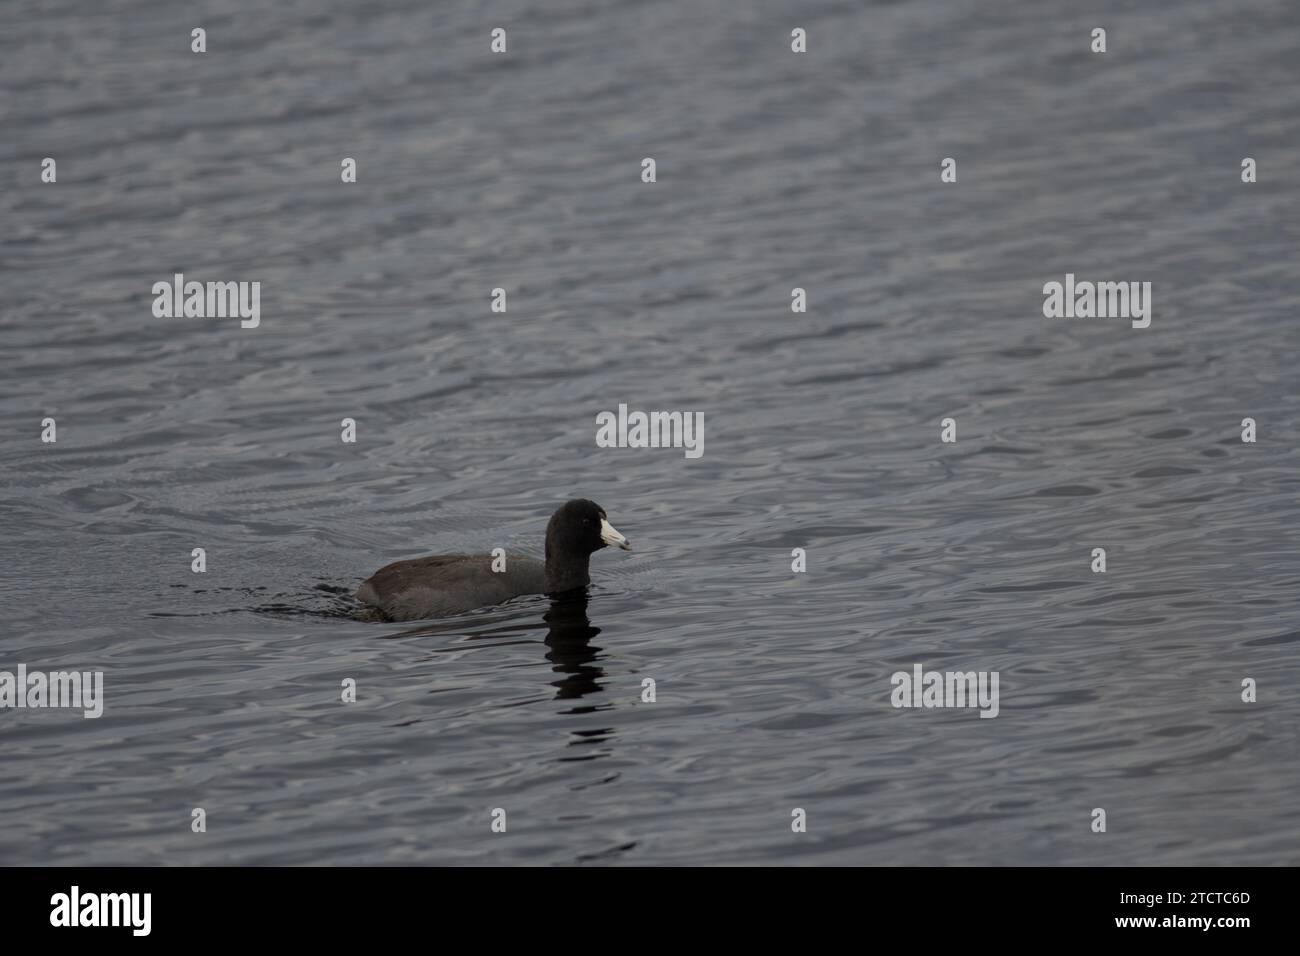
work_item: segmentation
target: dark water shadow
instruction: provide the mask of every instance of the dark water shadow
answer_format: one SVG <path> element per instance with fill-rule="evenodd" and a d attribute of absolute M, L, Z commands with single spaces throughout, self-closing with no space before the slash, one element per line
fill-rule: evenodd
<path fill-rule="evenodd" d="M 555 597 L 543 618 L 549 628 L 544 643 L 548 649 L 546 659 L 551 663 L 553 672 L 562 676 L 551 684 L 557 688 L 556 699 L 577 700 L 593 693 L 602 692 L 601 680 L 605 677 L 605 670 L 594 663 L 602 649 L 590 642 L 602 629 L 593 625 L 588 615 L 589 597 L 584 591 Z M 585 707 L 572 712 L 590 712 L 595 707 Z"/>
<path fill-rule="evenodd" d="M 533 595 L 452 618 L 417 621 L 378 636 L 383 640 L 392 640 L 442 636 L 522 644 L 535 642 L 538 623 L 521 615 L 532 606 L 545 607 L 540 623 L 545 624 L 545 659 L 559 678 L 551 682 L 557 700 L 577 700 L 602 691 L 606 670 L 595 663 L 604 648 L 590 643 L 602 630 L 589 617 L 590 595 L 586 588 L 550 596 Z M 352 588 L 326 582 L 317 582 L 308 591 L 274 596 L 291 600 L 246 607 L 215 610 L 200 614 L 224 614 L 245 612 L 298 621 L 304 618 L 397 624 L 355 598 Z M 612 707 L 611 703 L 574 708 L 567 713 L 588 713 Z M 464 650 L 463 640 L 451 646 L 432 648 L 435 653 L 452 653 Z M 593 743 L 603 738 L 604 731 L 587 732 L 587 739 Z M 158 613 L 153 616 L 191 616 Z M 229 589 L 254 594 L 248 589 Z"/>
<path fill-rule="evenodd" d="M 194 611 L 149 611 L 146 616 L 157 618 L 177 618 L 208 617 L 234 614 L 253 613 L 286 619 L 321 618 L 337 620 L 367 620 L 365 613 L 368 609 L 353 596 L 352 589 L 319 581 L 308 590 L 270 595 L 271 602 L 251 606 L 243 605 Z M 268 588 L 264 586 L 245 587 L 229 586 L 199 588 L 173 583 L 170 588 L 186 591 L 195 595 L 236 595 L 243 598 L 259 598 L 266 601 Z"/>
<path fill-rule="evenodd" d="M 373 620 L 378 618 L 367 617 L 366 612 L 370 610 L 352 595 L 355 589 L 319 581 L 305 593 L 276 596 L 293 598 L 292 603 L 267 603 L 248 609 L 253 613 L 289 619 L 296 619 L 306 617 L 339 620 Z"/>
<path fill-rule="evenodd" d="M 539 604 L 547 600 L 541 621 L 547 628 L 543 643 L 547 649 L 545 658 L 559 678 L 551 683 L 556 689 L 555 699 L 576 700 L 603 690 L 601 682 L 606 676 L 605 670 L 594 663 L 604 648 L 590 643 L 602 630 L 592 623 L 588 613 L 590 598 L 585 589 L 547 597 L 535 596 L 528 599 Z M 425 622 L 383 634 L 385 640 L 446 635 L 478 640 L 491 639 L 514 639 L 513 643 L 530 643 L 535 640 L 537 622 L 520 619 L 521 603 L 511 602 L 504 606 L 486 609 L 472 617 L 459 616 L 453 620 L 438 620 Z M 456 645 L 435 650 L 449 653 L 462 651 L 465 645 L 459 641 Z M 597 708 L 587 707 L 571 711 L 575 713 L 588 712 Z"/>

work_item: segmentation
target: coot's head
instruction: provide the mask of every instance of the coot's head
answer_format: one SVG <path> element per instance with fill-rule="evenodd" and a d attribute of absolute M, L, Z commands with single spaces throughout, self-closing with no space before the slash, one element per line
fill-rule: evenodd
<path fill-rule="evenodd" d="M 574 499 L 561 506 L 553 515 L 548 524 L 546 535 L 546 549 L 548 558 L 553 555 L 587 556 L 610 544 L 625 550 L 630 550 L 631 546 L 627 539 L 610 524 L 604 509 L 594 502 L 586 499 Z"/>

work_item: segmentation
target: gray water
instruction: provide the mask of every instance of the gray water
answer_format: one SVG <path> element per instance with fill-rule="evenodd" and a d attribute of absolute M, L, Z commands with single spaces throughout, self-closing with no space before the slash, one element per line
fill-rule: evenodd
<path fill-rule="evenodd" d="M 1300 214 L 1300 9 L 1290 0 L 1082 6 L 1073 2 L 732 3 L 728 2 L 276 3 L 10 2 L 0 9 L 1 424 L 0 668 L 103 670 L 105 713 L 0 709 L 0 862 L 9 864 L 428 863 L 1278 864 L 1300 862 L 1297 371 Z M 588 604 L 553 608 L 540 596 L 424 625 L 364 621 L 347 595 L 382 563 L 422 554 L 511 548 L 537 555 L 550 511 L 573 495 L 596 499 L 636 548 L 596 554 Z M 261 281 L 261 327 L 226 318 L 154 318 L 152 284 L 180 272 L 196 280 Z M 914 667 L 1000 673 L 1000 713 L 891 707 L 891 674 Z M 594 416 L 617 407 L 703 412 L 706 450 L 596 448 Z M 1079 279 L 1153 282 L 1153 321 L 1043 318 L 1043 283 Z M 508 29 L 508 54 L 488 52 L 494 26 Z M 1089 52 L 1092 27 L 1108 28 L 1108 52 Z M 358 159 L 358 183 L 340 183 L 342 157 Z M 208 53 L 189 52 L 193 27 L 208 30 Z M 809 53 L 790 52 L 792 28 L 808 30 Z M 791 288 L 807 289 L 808 313 L 791 313 Z M 1258 183 L 1240 182 L 1244 156 L 1258 160 Z M 958 182 L 940 183 L 942 158 L 957 159 Z M 508 290 L 508 313 L 488 309 L 494 287 Z M 657 159 L 657 183 L 641 183 L 642 158 Z M 1107 573 L 1090 571 L 1092 548 L 1107 549 Z M 39 181 L 45 156 L 57 159 L 57 183 Z M 1092 809 L 1106 809 L 1107 833 L 1091 833 Z"/>

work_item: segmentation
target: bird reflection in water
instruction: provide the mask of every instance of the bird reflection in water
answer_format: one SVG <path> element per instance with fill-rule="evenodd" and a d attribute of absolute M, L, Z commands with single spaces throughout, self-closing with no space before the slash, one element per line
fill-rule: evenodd
<path fill-rule="evenodd" d="M 544 642 L 548 649 L 546 659 L 551 663 L 554 672 L 563 676 L 551 684 L 557 688 L 556 699 L 579 699 L 589 694 L 602 691 L 601 680 L 605 675 L 604 669 L 594 664 L 602 648 L 589 643 L 602 629 L 592 625 L 587 613 L 588 597 L 584 590 L 555 596 L 543 618 L 549 629 Z M 571 713 L 584 713 L 603 708 L 594 705 L 572 709 Z"/>
<path fill-rule="evenodd" d="M 584 590 L 553 596 L 551 606 L 543 616 L 548 632 L 544 642 L 548 649 L 546 658 L 560 679 L 551 682 L 556 689 L 555 700 L 579 700 L 586 695 L 604 691 L 601 682 L 605 675 L 604 669 L 594 663 L 603 648 L 590 643 L 601 629 L 592 625 L 587 613 L 588 597 Z M 569 746 L 598 745 L 609 741 L 613 734 L 613 727 L 569 731 L 572 735 Z M 608 700 L 601 704 L 584 704 L 571 707 L 562 713 L 575 715 L 588 714 L 610 709 L 614 705 Z M 598 747 L 578 755 L 559 758 L 562 762 L 590 760 L 609 755 L 606 749 Z"/>

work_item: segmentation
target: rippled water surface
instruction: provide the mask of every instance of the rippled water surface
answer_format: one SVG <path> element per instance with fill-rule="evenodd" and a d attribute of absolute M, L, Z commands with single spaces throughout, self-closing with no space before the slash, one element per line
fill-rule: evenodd
<path fill-rule="evenodd" d="M 642 2 L 205 4 L 10 1 L 0 12 L 1 668 L 103 670 L 106 713 L 0 710 L 0 863 L 517 863 L 1300 863 L 1297 371 L 1300 214 L 1300 11 L 1290 0 L 1160 4 L 816 3 Z M 549 512 L 571 495 L 596 499 L 637 550 L 596 554 L 587 606 L 531 598 L 422 626 L 359 621 L 347 593 L 382 563 L 426 553 L 539 548 Z M 1000 672 L 1001 714 L 892 708 L 890 674 L 914 666 Z M 1044 319 L 1042 284 L 1065 276 L 1153 282 L 1154 321 Z M 705 452 L 595 448 L 595 414 L 618 406 L 703 412 Z M 178 271 L 198 280 L 260 280 L 262 322 L 153 317 L 151 286 Z M 508 28 L 508 55 L 487 52 L 494 26 Z M 1088 52 L 1092 27 L 1108 27 L 1108 53 Z M 343 156 L 358 159 L 359 182 L 339 183 Z M 941 158 L 958 160 L 958 183 L 939 183 Z M 809 53 L 789 52 L 793 27 L 809 31 Z M 1243 156 L 1258 160 L 1259 183 L 1239 181 Z M 508 314 L 488 310 L 492 288 L 508 290 Z M 208 53 L 188 51 L 194 26 L 208 30 Z M 1090 833 L 1092 808 L 1107 809 L 1108 834 Z M 1090 573 L 1092 548 L 1107 548 L 1108 573 Z M 807 289 L 808 313 L 791 313 L 791 288 Z M 943 417 L 957 420 L 957 444 L 938 441 Z M 45 156 L 57 158 L 57 184 L 39 182 Z M 57 420 L 57 444 L 40 442 L 42 418 Z M 807 810 L 808 833 L 791 833 L 792 808 Z M 1244 677 L 1258 681 L 1258 703 L 1240 702 Z M 1257 420 L 1258 443 L 1240 441 L 1242 418 Z M 358 442 L 340 442 L 341 419 L 356 419 Z M 192 808 L 207 810 L 207 833 L 190 832 Z M 795 547 L 807 548 L 808 573 L 790 572 Z M 639 181 L 645 156 L 657 159 L 657 183 Z M 496 807 L 508 812 L 507 834 L 488 830 Z M 207 573 L 190 572 L 193 548 L 206 549 Z"/>

